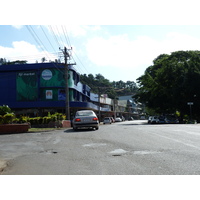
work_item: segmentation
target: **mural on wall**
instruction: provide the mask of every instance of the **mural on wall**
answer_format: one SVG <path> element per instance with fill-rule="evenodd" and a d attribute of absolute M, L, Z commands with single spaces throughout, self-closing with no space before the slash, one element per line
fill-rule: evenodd
<path fill-rule="evenodd" d="M 37 75 L 35 71 L 22 71 L 24 72 L 19 72 L 17 73 L 16 82 L 17 100 L 18 101 L 36 101 L 37 99 L 38 94 L 38 90 Z"/>

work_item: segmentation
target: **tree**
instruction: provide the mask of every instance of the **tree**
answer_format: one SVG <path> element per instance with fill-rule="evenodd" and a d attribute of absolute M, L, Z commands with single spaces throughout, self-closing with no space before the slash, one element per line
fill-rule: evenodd
<path fill-rule="evenodd" d="M 44 56 L 41 60 L 42 64 L 43 63 L 47 60 L 46 59 Z"/>
<path fill-rule="evenodd" d="M 80 82 L 84 84 L 86 84 L 91 88 L 92 92 L 96 93 L 100 92 L 98 91 L 99 89 L 97 88 L 101 88 L 101 92 L 105 94 L 108 94 L 108 97 L 113 99 L 117 97 L 117 96 L 132 95 L 137 91 L 137 87 L 135 82 L 134 81 L 130 81 L 124 82 L 122 80 L 118 81 L 115 81 L 111 82 L 102 75 L 100 74 L 96 74 L 94 77 L 92 74 L 88 74 L 88 76 L 85 74 L 84 74 L 80 76 L 81 78 Z"/>
<path fill-rule="evenodd" d="M 174 113 L 178 111 L 183 115 L 190 114 L 189 107 L 186 102 L 195 102 L 193 107 L 195 117 L 199 117 L 200 109 L 200 88 L 199 90 L 200 82 L 200 51 L 177 51 L 170 54 L 172 55 L 163 54 L 159 55 L 153 62 L 153 65 L 148 67 L 143 75 L 137 79 L 139 86 L 138 92 L 134 97 L 139 101 L 145 103 L 147 107 L 154 110 L 159 113 Z"/>

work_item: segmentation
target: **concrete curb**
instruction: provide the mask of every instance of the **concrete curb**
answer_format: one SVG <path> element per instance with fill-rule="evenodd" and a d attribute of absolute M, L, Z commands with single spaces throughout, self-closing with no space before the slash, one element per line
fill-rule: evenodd
<path fill-rule="evenodd" d="M 1 160 L 0 161 L 0 174 L 7 166 L 7 161 Z"/>

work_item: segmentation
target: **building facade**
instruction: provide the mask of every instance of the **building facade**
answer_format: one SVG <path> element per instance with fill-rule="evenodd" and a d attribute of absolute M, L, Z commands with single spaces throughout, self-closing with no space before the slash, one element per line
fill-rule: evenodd
<path fill-rule="evenodd" d="M 4 65 L 0 65 L 0 105 L 7 105 L 18 115 L 40 116 L 45 115 L 49 112 L 53 113 L 56 112 L 60 112 L 65 113 L 65 98 L 66 100 L 65 85 L 64 64 L 58 63 L 37 63 L 35 64 L 26 64 Z M 109 98 L 104 95 L 98 96 L 98 94 L 93 94 L 90 87 L 81 83 L 79 74 L 72 65 L 69 65 L 69 75 L 68 79 L 69 97 L 70 117 L 73 118 L 75 111 L 82 109 L 90 109 L 95 111 L 100 118 L 107 116 L 115 116 L 116 112 L 120 113 L 125 112 L 125 106 L 121 106 Z"/>

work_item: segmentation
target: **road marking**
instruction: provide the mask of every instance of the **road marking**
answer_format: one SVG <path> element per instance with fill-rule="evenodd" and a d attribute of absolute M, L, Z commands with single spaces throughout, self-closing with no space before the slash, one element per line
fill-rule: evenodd
<path fill-rule="evenodd" d="M 151 133 L 160 137 L 162 137 L 170 140 L 184 145 L 187 146 L 200 150 L 200 147 L 187 143 L 179 140 L 175 139 L 165 136 L 154 133 Z"/>
<path fill-rule="evenodd" d="M 134 154 L 140 155 L 151 154 L 161 153 L 162 152 L 152 151 L 145 150 L 143 151 L 134 151 Z"/>
<path fill-rule="evenodd" d="M 197 135 L 200 136 L 200 133 L 190 131 L 180 130 L 172 130 L 175 132 L 182 132 L 193 135 Z"/>
<path fill-rule="evenodd" d="M 81 145 L 84 147 L 92 147 L 105 146 L 107 144 L 105 143 L 89 143 L 91 144 L 87 144 Z"/>
<path fill-rule="evenodd" d="M 115 156 L 117 155 L 121 155 L 126 153 L 129 152 L 122 149 L 115 149 L 114 151 L 108 152 L 111 154 Z"/>

